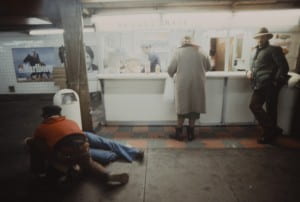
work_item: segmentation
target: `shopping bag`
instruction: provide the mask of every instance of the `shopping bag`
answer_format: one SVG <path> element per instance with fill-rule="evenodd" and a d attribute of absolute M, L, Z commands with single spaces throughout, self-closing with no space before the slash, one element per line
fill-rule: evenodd
<path fill-rule="evenodd" d="M 174 81 L 171 77 L 167 77 L 165 81 L 165 85 L 163 98 L 164 102 L 173 103 L 174 101 L 174 92 L 175 90 Z"/>

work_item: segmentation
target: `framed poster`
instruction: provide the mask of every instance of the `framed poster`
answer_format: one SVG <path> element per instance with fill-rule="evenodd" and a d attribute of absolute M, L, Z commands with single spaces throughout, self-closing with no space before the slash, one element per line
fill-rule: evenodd
<path fill-rule="evenodd" d="M 54 67 L 60 66 L 58 51 L 58 47 L 38 47 L 36 48 L 12 48 L 12 52 L 13 60 L 16 76 L 17 82 L 35 82 L 52 81 L 52 73 Z"/>
<path fill-rule="evenodd" d="M 96 47 L 92 46 L 94 47 L 89 46 L 85 46 L 85 55 L 86 67 L 88 75 L 88 76 L 93 74 L 95 75 L 98 73 L 99 69 L 98 64 L 97 66 L 98 60 L 97 53 L 95 52 L 96 48 Z M 59 55 L 60 61 L 63 65 L 64 63 L 65 57 L 64 59 L 65 50 L 64 46 L 60 46 L 58 50 L 59 51 Z"/>

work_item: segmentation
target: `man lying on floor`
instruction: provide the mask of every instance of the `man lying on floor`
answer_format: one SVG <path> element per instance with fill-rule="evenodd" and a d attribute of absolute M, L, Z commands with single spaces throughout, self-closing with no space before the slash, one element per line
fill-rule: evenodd
<path fill-rule="evenodd" d="M 50 167 L 68 174 L 71 169 L 94 175 L 107 182 L 117 182 L 125 185 L 128 181 L 129 177 L 127 173 L 117 174 L 109 174 L 108 172 L 100 163 L 105 164 L 119 159 L 123 159 L 131 162 L 134 160 L 143 160 L 144 152 L 137 149 L 129 147 L 99 136 L 89 132 L 83 132 L 75 122 L 67 119 L 63 116 L 61 116 L 61 109 L 59 106 L 51 105 L 43 108 L 42 111 L 43 122 L 38 126 L 33 136 L 25 139 L 25 143 L 30 147 L 30 164 L 32 172 L 40 176 L 46 174 Z"/>
<path fill-rule="evenodd" d="M 139 161 L 143 161 L 144 155 L 144 151 L 118 143 L 118 142 L 108 139 L 92 133 L 90 132 L 84 132 L 84 133 L 88 140 L 90 147 L 90 152 L 92 159 L 102 164 L 107 164 L 116 160 L 124 160 L 130 162 L 134 160 Z"/>

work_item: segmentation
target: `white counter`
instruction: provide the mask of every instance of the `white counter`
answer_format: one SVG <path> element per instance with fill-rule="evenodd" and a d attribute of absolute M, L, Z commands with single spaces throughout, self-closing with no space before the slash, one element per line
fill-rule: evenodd
<path fill-rule="evenodd" d="M 100 79 L 164 79 L 168 77 L 168 74 L 166 73 L 122 73 L 118 74 L 114 73 L 115 74 L 99 74 L 96 76 Z M 241 78 L 245 77 L 245 72 L 229 72 L 219 71 L 216 71 L 212 72 L 207 72 L 206 75 L 209 78 L 222 78 L 226 77 L 237 78 Z"/>
<path fill-rule="evenodd" d="M 125 74 L 97 74 L 98 79 L 103 81 L 103 92 L 106 120 L 107 124 L 124 124 L 139 125 L 143 124 L 150 125 L 157 125 L 174 124 L 177 118 L 174 103 L 166 103 L 163 98 L 165 82 L 165 78 L 169 77 L 167 73 L 136 73 Z M 248 107 L 250 101 L 251 93 L 249 82 L 245 77 L 245 72 L 207 72 L 206 93 L 207 113 L 202 115 L 198 124 L 205 125 L 236 124 L 246 124 L 253 123 L 254 119 Z"/>

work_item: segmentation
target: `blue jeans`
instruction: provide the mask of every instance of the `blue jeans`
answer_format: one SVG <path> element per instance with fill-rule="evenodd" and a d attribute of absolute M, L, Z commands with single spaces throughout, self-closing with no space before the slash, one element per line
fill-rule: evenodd
<path fill-rule="evenodd" d="M 94 134 L 90 132 L 84 132 L 84 133 L 88 139 L 90 146 L 90 152 L 92 159 L 99 162 L 103 164 L 106 164 L 117 159 L 121 158 L 126 160 L 130 162 L 134 161 L 133 160 L 139 152 L 139 150 L 138 149 L 129 147 L 121 144 L 109 139 Z"/>

